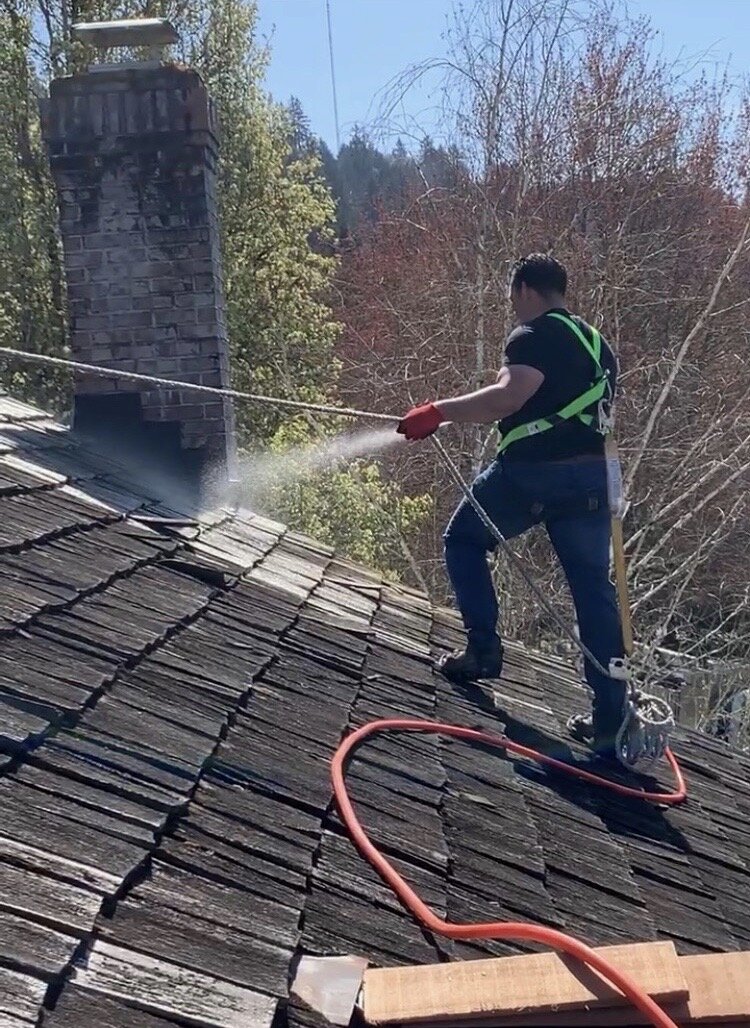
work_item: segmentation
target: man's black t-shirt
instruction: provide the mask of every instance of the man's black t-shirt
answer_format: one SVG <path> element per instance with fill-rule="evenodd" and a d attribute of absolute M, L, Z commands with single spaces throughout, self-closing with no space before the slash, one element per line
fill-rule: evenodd
<path fill-rule="evenodd" d="M 548 313 L 519 326 L 511 333 L 506 344 L 505 365 L 527 365 L 538 369 L 546 376 L 541 386 L 520 410 L 500 422 L 500 432 L 505 434 L 516 426 L 556 413 L 589 388 L 597 378 L 597 369 L 591 356 L 570 328 L 556 318 L 549 317 Z M 602 435 L 575 418 L 557 424 L 547 431 L 516 440 L 504 451 L 503 459 L 529 461 L 562 460 L 581 455 L 604 453 L 604 440 Z M 614 393 L 618 363 L 609 345 L 602 338 L 601 361 L 603 369 L 607 372 Z M 591 329 L 586 322 L 561 308 L 555 311 L 575 320 L 588 340 L 592 338 Z"/>

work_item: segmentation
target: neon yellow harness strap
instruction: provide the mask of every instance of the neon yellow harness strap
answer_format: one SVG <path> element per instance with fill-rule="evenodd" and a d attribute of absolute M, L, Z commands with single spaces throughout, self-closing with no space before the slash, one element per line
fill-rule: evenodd
<path fill-rule="evenodd" d="M 546 315 L 562 321 L 577 337 L 593 360 L 598 373 L 597 380 L 584 392 L 556 413 L 515 427 L 503 435 L 498 450 L 498 455 L 502 454 L 514 441 L 550 430 L 562 421 L 576 417 L 587 426 L 592 426 L 594 419 L 593 415 L 584 412 L 603 398 L 609 389 L 608 378 L 601 365 L 601 336 L 597 329 L 592 327 L 592 339 L 590 343 L 575 321 L 562 314 L 553 312 Z"/>
<path fill-rule="evenodd" d="M 596 365 L 597 369 L 601 371 L 601 335 L 595 327 L 591 326 L 592 338 L 591 343 L 586 337 L 577 324 L 570 318 L 557 312 L 550 312 L 547 316 L 557 319 L 566 325 L 576 336 L 585 348 L 592 358 Z"/>
<path fill-rule="evenodd" d="M 546 431 L 554 427 L 559 420 L 567 420 L 576 416 L 587 425 L 591 425 L 594 419 L 592 415 L 583 413 L 587 408 L 600 401 L 607 391 L 608 385 L 606 378 L 602 378 L 585 392 L 552 416 L 556 419 L 554 422 L 544 418 L 516 426 L 503 436 L 497 453 L 502 453 L 509 446 L 519 439 Z"/>

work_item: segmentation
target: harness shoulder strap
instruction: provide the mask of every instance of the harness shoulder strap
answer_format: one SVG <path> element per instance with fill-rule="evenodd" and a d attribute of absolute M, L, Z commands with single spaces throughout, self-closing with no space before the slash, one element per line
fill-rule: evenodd
<path fill-rule="evenodd" d="M 569 328 L 584 347 L 594 362 L 596 370 L 596 379 L 585 392 L 576 397 L 560 410 L 545 417 L 517 426 L 502 436 L 497 454 L 502 454 L 510 445 L 519 439 L 550 430 L 556 425 L 575 417 L 589 427 L 593 427 L 594 417 L 586 411 L 603 399 L 609 391 L 608 375 L 604 370 L 601 363 L 602 337 L 595 327 L 591 326 L 592 340 L 588 339 L 577 323 L 567 316 L 557 312 L 549 312 L 547 316 L 556 318 Z"/>
<path fill-rule="evenodd" d="M 601 370 L 601 335 L 594 326 L 590 326 L 592 335 L 591 342 L 586 336 L 577 323 L 572 319 L 567 316 L 557 312 L 550 312 L 547 316 L 557 319 L 566 325 L 575 335 L 587 351 L 596 365 L 598 370 Z"/>

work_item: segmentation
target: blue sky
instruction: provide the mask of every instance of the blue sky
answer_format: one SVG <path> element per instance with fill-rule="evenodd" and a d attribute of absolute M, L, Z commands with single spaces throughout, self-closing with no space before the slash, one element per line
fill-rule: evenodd
<path fill-rule="evenodd" d="M 369 123 L 378 109 L 378 96 L 386 85 L 408 65 L 444 53 L 444 33 L 454 0 L 330 0 L 332 17 L 341 138 L 346 139 L 354 123 Z M 334 147 L 335 127 L 331 95 L 325 0 L 258 0 L 261 36 L 270 38 L 273 54 L 266 85 L 278 100 L 286 100 L 292 95 L 299 97 L 315 131 Z M 750 74 L 750 0 L 629 0 L 628 6 L 633 14 L 647 14 L 660 34 L 660 46 L 668 57 L 697 56 L 704 65 L 729 63 L 732 74 Z M 434 99 L 424 90 L 412 96 L 401 115 L 402 125 L 430 124 Z"/>

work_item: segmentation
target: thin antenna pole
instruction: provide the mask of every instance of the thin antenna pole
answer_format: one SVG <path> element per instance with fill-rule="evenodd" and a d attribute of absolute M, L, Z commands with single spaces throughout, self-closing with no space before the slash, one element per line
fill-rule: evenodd
<path fill-rule="evenodd" d="M 335 69 L 330 0 L 326 0 L 326 10 L 329 48 L 330 68 L 332 91 L 335 125 L 337 154 L 341 147 L 340 138 L 339 117 L 335 73 Z"/>

